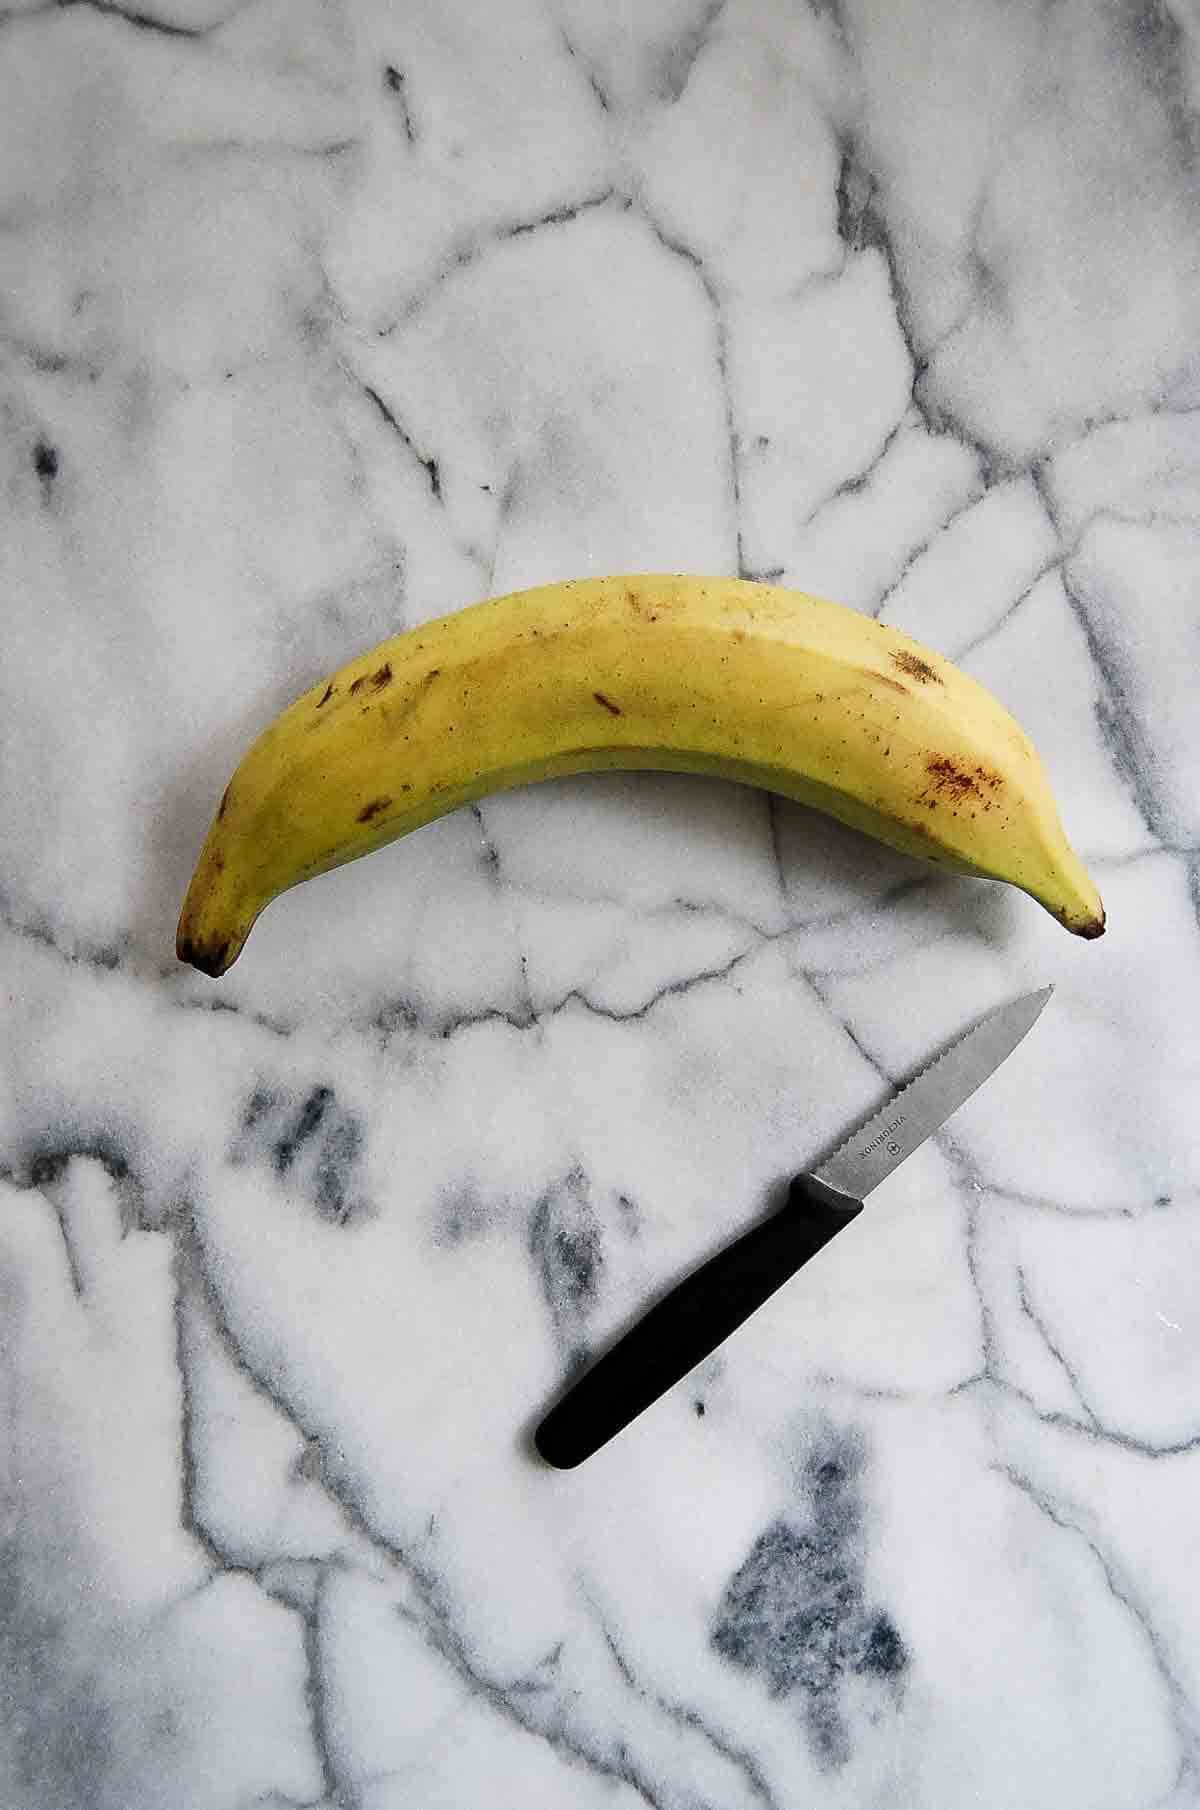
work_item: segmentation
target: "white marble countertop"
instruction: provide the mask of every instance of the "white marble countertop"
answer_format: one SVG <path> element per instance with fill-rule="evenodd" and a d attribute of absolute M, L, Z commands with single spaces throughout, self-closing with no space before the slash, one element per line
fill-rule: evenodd
<path fill-rule="evenodd" d="M 3 1810 L 843 1810 L 1180 1810 L 1200 1804 L 1200 935 L 1200 197 L 1200 24 L 1184 0 L 823 0 L 174 0 L 29 6 L 0 5 L 0 399 L 3 523 L 0 1193 L 0 1805 Z M 716 781 L 632 775 L 553 783 L 465 810 L 276 902 L 220 983 L 175 962 L 174 920 L 216 797 L 251 734 L 304 686 L 387 634 L 494 593 L 564 576 L 639 569 L 771 575 L 899 624 L 982 678 L 1030 731 L 1110 913 L 1106 937 L 1081 945 L 1010 888 L 943 877 L 798 808 Z M 525 1439 L 571 1363 L 727 1238 L 929 1054 L 996 1002 L 1051 981 L 1057 996 L 1019 1053 L 825 1254 L 683 1384 L 579 1471 L 549 1471 Z"/>

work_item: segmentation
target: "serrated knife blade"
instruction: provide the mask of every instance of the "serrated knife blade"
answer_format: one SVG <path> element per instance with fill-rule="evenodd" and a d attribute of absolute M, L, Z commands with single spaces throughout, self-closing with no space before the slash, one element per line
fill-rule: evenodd
<path fill-rule="evenodd" d="M 930 1062 L 810 1174 L 809 1179 L 840 1199 L 864 1204 L 872 1192 L 952 1116 L 1013 1051 L 1036 1022 L 1054 990 L 1049 986 L 1025 995 L 993 1011 Z"/>
<path fill-rule="evenodd" d="M 1048 986 L 1003 1005 L 968 1030 L 905 1085 L 816 1168 L 795 1176 L 785 1205 L 725 1248 L 678 1284 L 570 1386 L 536 1429 L 533 1443 L 543 1459 L 557 1469 L 573 1468 L 613 1438 L 716 1348 L 859 1213 L 868 1197 L 981 1086 L 1030 1031 L 1054 990 Z"/>

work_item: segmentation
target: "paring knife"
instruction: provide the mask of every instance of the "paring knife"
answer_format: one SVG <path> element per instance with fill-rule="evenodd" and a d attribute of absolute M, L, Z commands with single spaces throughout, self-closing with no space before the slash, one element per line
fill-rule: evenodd
<path fill-rule="evenodd" d="M 580 1378 L 542 1420 L 533 1438 L 542 1459 L 559 1469 L 572 1468 L 596 1452 L 717 1347 L 860 1212 L 869 1196 L 982 1085 L 1031 1029 L 1054 990 L 1050 985 L 995 1010 L 940 1055 L 871 1117 L 818 1168 L 794 1178 L 786 1205 L 719 1252 L 674 1288 Z"/>

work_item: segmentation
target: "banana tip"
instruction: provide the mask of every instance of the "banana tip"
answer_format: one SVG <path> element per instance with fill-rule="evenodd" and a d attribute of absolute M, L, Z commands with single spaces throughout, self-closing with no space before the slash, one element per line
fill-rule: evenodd
<path fill-rule="evenodd" d="M 1104 907 L 1097 895 L 1093 902 L 1073 908 L 1069 907 L 1059 910 L 1055 914 L 1066 929 L 1072 934 L 1086 940 L 1092 940 L 1104 935 L 1106 927 L 1106 915 Z"/>
<path fill-rule="evenodd" d="M 237 948 L 231 948 L 230 939 L 224 939 L 219 942 L 209 943 L 195 939 L 181 928 L 176 938 L 176 952 L 179 960 L 214 978 L 218 978 L 227 971 L 238 953 Z"/>

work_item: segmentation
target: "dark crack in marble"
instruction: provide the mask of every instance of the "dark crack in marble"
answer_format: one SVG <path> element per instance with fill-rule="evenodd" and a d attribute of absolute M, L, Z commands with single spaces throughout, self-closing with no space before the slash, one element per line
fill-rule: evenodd
<path fill-rule="evenodd" d="M 394 314 L 376 329 L 377 337 L 385 339 L 421 312 L 454 274 L 479 262 L 494 246 L 535 233 L 568 224 L 586 214 L 613 204 L 626 207 L 629 203 L 620 201 L 611 185 L 607 185 L 575 198 L 566 198 L 556 205 L 525 217 L 514 217 L 490 227 L 464 233 L 444 256 L 430 279 L 412 292 Z"/>
<path fill-rule="evenodd" d="M 412 436 L 403 425 L 394 411 L 384 400 L 377 390 L 369 384 L 360 381 L 362 391 L 403 446 L 424 472 L 432 499 L 438 503 L 443 502 L 440 463 L 431 455 L 425 455 L 418 448 Z"/>
<path fill-rule="evenodd" d="M 332 1803 L 353 1802 L 353 1787 L 346 1767 L 338 1753 L 327 1702 L 327 1668 L 322 1647 L 322 1609 L 328 1569 L 318 1564 L 311 1608 L 301 1611 L 306 1666 L 305 1695 L 309 1725 L 325 1788 Z"/>
<path fill-rule="evenodd" d="M 395 105 L 405 138 L 410 146 L 416 144 L 418 135 L 410 102 L 408 96 L 406 72 L 394 63 L 389 62 L 384 69 L 384 84 L 388 91 L 396 97 Z"/>
<path fill-rule="evenodd" d="M 54 0 L 54 4 L 61 10 L 85 10 L 116 19 L 133 29 L 173 39 L 202 40 L 215 30 L 220 21 L 213 24 L 191 25 L 160 17 L 150 10 L 121 6 L 113 0 Z"/>
<path fill-rule="evenodd" d="M 772 1810 L 782 1810 L 779 1800 L 771 1790 L 765 1773 L 751 1750 L 734 1740 L 716 1725 L 713 1720 L 690 1705 L 670 1697 L 644 1680 L 611 1629 L 592 1604 L 592 1610 L 600 1626 L 603 1638 L 622 1682 L 637 1698 L 651 1706 L 670 1723 L 700 1737 L 705 1744 L 740 1775 L 754 1800 Z"/>
<path fill-rule="evenodd" d="M 604 86 L 590 60 L 583 53 L 567 31 L 560 26 L 559 31 L 560 41 L 569 59 L 578 65 L 602 113 L 608 115 L 612 113 L 614 106 L 613 99 Z"/>
<path fill-rule="evenodd" d="M 1082 632 L 1099 689 L 1094 708 L 1097 724 L 1112 766 L 1126 788 L 1143 823 L 1156 841 L 1170 840 L 1171 829 L 1168 812 L 1155 783 L 1156 757 L 1146 726 L 1131 695 L 1131 679 L 1121 655 L 1104 634 L 1090 600 L 1072 569 L 1071 556 L 1081 542 L 1086 526 L 1068 545 L 1047 464 L 1039 461 L 1030 471 L 1034 487 L 1051 527 L 1064 552 L 1061 574 L 1065 598 Z"/>
<path fill-rule="evenodd" d="M 68 941 L 61 931 L 56 929 L 45 910 L 22 910 L 0 886 L 0 927 L 16 937 L 27 940 L 43 947 L 70 965 L 94 969 L 109 973 L 128 968 L 130 951 L 127 939 L 112 943 L 101 943 L 80 937 Z"/>
<path fill-rule="evenodd" d="M 886 190 L 879 181 L 863 142 L 853 134 L 844 134 L 837 192 L 837 230 L 849 256 L 878 255 L 886 267 L 896 323 L 908 355 L 912 371 L 909 402 L 931 435 L 948 435 L 972 454 L 977 463 L 982 492 L 1026 468 L 971 429 L 949 407 L 945 400 L 930 397 L 926 383 L 930 362 L 939 345 L 961 326 L 961 321 L 946 330 L 939 341 L 925 344 L 914 319 L 911 300 L 888 214 Z M 977 286 L 986 274 L 978 261 L 973 268 L 978 283 L 967 306 L 967 313 L 978 303 Z"/>
<path fill-rule="evenodd" d="M 693 71 L 726 7 L 727 0 L 707 0 L 697 20 L 678 35 L 661 53 L 653 82 L 653 90 L 659 99 L 669 105 L 677 104 L 684 95 Z"/>
<path fill-rule="evenodd" d="M 703 258 L 681 238 L 671 234 L 649 208 L 643 196 L 638 196 L 638 211 L 662 249 L 678 258 L 691 269 L 703 292 L 712 313 L 714 336 L 714 352 L 724 417 L 724 428 L 731 492 L 732 523 L 736 554 L 735 575 L 742 579 L 753 576 L 746 560 L 741 521 L 741 438 L 738 431 L 729 376 L 729 333 L 722 295 Z"/>
<path fill-rule="evenodd" d="M 1054 1527 L 1080 1541 L 1093 1559 L 1109 1595 L 1124 1609 L 1144 1642 L 1151 1662 L 1169 1704 L 1180 1751 L 1176 1790 L 1182 1785 L 1200 1789 L 1200 1740 L 1197 1735 L 1196 1713 L 1190 1693 L 1177 1672 L 1167 1643 L 1141 1599 L 1125 1569 L 1068 1503 L 1056 1498 L 1016 1464 L 997 1462 L 992 1468 L 1023 1494 Z"/>
<path fill-rule="evenodd" d="M 1053 1335 L 1044 1317 L 1034 1304 L 1027 1275 L 1023 1267 L 1018 1265 L 1016 1271 L 1017 1294 L 1021 1311 L 1036 1331 L 1042 1343 L 1065 1377 L 1088 1423 L 1095 1427 L 1099 1426 L 1099 1418 L 1088 1402 L 1078 1373 Z"/>

